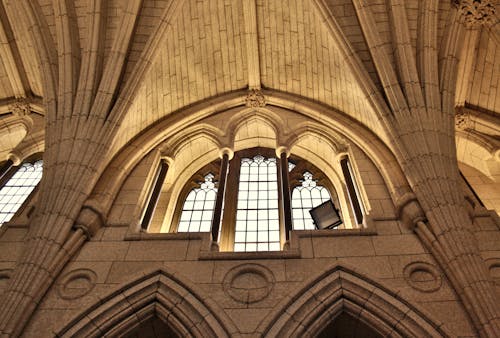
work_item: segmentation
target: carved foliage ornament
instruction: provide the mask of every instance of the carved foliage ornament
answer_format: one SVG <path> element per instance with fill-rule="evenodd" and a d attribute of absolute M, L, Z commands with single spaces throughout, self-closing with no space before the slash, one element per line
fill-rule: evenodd
<path fill-rule="evenodd" d="M 454 3 L 458 10 L 461 15 L 463 22 L 469 27 L 473 27 L 478 26 L 484 24 L 493 24 L 495 19 L 495 0 L 453 0 Z"/>
<path fill-rule="evenodd" d="M 249 107 L 263 107 L 266 105 L 265 98 L 261 91 L 257 89 L 253 89 L 248 92 L 248 94 L 246 98 L 246 106 Z"/>
<path fill-rule="evenodd" d="M 17 99 L 14 103 L 9 106 L 9 107 L 13 114 L 14 114 L 21 117 L 29 115 L 31 111 L 31 108 L 28 102 L 24 99 Z"/>
<path fill-rule="evenodd" d="M 470 118 L 470 114 L 468 112 L 464 111 L 457 111 L 455 117 L 455 124 L 458 129 L 462 130 L 471 129 L 472 127 L 472 122 Z"/>

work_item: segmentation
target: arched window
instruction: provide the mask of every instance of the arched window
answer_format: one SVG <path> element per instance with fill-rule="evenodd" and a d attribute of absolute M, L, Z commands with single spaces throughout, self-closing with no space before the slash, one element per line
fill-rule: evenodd
<path fill-rule="evenodd" d="M 280 167 L 283 162 L 277 159 L 274 152 L 269 149 L 255 148 L 236 153 L 230 162 L 227 171 L 225 191 L 219 192 L 214 182 L 214 175 L 201 171 L 194 176 L 206 175 L 205 181 L 195 187 L 185 191 L 182 195 L 186 197 L 181 200 L 182 208 L 176 232 L 209 232 L 218 218 L 213 216 L 218 212 L 222 216 L 220 238 L 226 250 L 241 251 L 280 251 L 284 238 L 284 216 L 286 212 L 293 214 L 292 220 L 294 224 L 293 230 L 311 230 L 315 229 L 309 210 L 331 199 L 332 184 L 328 188 L 318 183 L 315 174 L 321 172 L 307 161 L 296 157 L 286 165 L 290 176 L 289 190 L 293 189 L 291 210 L 284 210 L 280 174 Z M 214 212 L 218 193 L 223 194 L 224 208 Z M 321 173 L 321 181 L 327 181 L 325 175 Z M 339 205 L 335 194 L 334 204 Z M 218 166 L 219 169 L 225 166 Z"/>
<path fill-rule="evenodd" d="M 211 224 L 217 195 L 217 189 L 213 181 L 214 175 L 210 173 L 204 177 L 204 182 L 201 182 L 199 188 L 193 188 L 189 193 L 184 203 L 177 232 L 209 232 L 211 228 Z"/>
<path fill-rule="evenodd" d="M 303 178 L 301 181 L 302 185 L 294 187 L 292 194 L 292 206 L 293 226 L 294 230 L 312 230 L 316 228 L 311 217 L 309 210 L 331 199 L 330 194 L 324 186 L 318 185 L 316 180 L 313 179 L 313 174 L 308 171 L 303 173 Z"/>
<path fill-rule="evenodd" d="M 43 161 L 40 160 L 33 163 L 23 163 L 9 180 L 5 184 L 0 190 L 0 225 L 10 220 L 35 188 L 41 179 L 42 175 Z"/>

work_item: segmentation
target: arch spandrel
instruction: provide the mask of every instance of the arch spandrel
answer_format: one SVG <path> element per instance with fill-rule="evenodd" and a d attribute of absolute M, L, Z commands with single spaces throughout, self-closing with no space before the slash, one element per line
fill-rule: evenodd
<path fill-rule="evenodd" d="M 222 309 L 211 299 L 202 297 L 193 284 L 186 280 L 181 280 L 177 274 L 173 274 L 161 269 L 142 276 L 116 290 L 100 301 L 84 311 L 55 335 L 59 337 L 78 337 L 125 336 L 133 331 L 143 322 L 152 318 L 159 318 L 174 332 L 180 337 L 188 336 L 197 337 L 238 337 L 239 333 L 235 325 Z"/>
<path fill-rule="evenodd" d="M 257 330 L 262 336 L 285 337 L 316 337 L 340 314 L 345 313 L 369 327 L 375 332 L 383 336 L 418 337 L 451 337 L 441 325 L 430 320 L 428 316 L 392 291 L 352 269 L 337 265 L 305 282 L 302 288 L 279 303 L 275 307 L 261 324 Z"/>

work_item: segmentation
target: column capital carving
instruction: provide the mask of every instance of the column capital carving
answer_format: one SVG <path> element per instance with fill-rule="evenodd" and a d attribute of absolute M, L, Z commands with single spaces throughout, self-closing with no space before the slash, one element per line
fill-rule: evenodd
<path fill-rule="evenodd" d="M 266 101 L 264 96 L 260 89 L 254 89 L 250 90 L 249 89 L 246 99 L 246 106 L 255 108 L 258 107 L 263 107 L 266 105 Z"/>
<path fill-rule="evenodd" d="M 462 20 L 466 26 L 471 28 L 480 26 L 484 24 L 489 25 L 493 24 L 495 20 L 495 4 L 494 0 L 453 0 L 453 3 L 459 12 Z"/>
<path fill-rule="evenodd" d="M 26 99 L 22 98 L 19 98 L 9 106 L 9 108 L 12 112 L 14 114 L 21 117 L 28 116 L 31 112 L 31 108 L 29 103 Z"/>

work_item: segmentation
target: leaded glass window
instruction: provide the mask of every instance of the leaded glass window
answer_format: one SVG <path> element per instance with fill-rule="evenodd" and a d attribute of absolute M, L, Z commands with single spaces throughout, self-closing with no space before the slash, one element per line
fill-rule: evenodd
<path fill-rule="evenodd" d="M 241 162 L 239 182 L 235 234 L 234 251 L 280 251 L 280 226 L 279 221 L 278 198 L 277 165 L 275 158 L 266 158 L 260 155 L 257 155 L 252 158 L 242 158 Z"/>
<path fill-rule="evenodd" d="M 43 161 L 41 160 L 32 163 L 24 163 L 0 190 L 0 225 L 10 220 L 14 215 L 37 185 L 41 179 L 42 175 Z"/>
<path fill-rule="evenodd" d="M 210 173 L 205 176 L 204 182 L 201 182 L 199 188 L 195 188 L 190 191 L 184 203 L 177 232 L 210 232 L 212 219 L 217 195 L 217 189 L 214 182 L 214 175 Z"/>
<path fill-rule="evenodd" d="M 292 208 L 293 226 L 294 230 L 311 230 L 315 229 L 315 226 L 309 212 L 309 210 L 331 199 L 331 196 L 326 188 L 317 184 L 316 180 L 313 179 L 313 174 L 307 171 L 303 173 L 303 180 L 301 180 L 301 185 L 294 188 L 292 194 Z"/>

